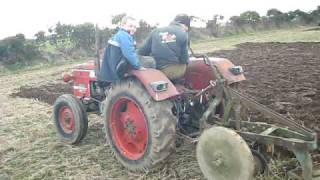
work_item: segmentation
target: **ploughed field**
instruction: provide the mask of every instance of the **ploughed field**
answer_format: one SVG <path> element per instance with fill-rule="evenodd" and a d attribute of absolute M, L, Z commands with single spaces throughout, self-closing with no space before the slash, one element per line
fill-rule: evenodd
<path fill-rule="evenodd" d="M 278 43 L 272 42 L 270 43 L 244 43 L 236 46 L 236 50 L 231 50 L 215 52 L 211 54 L 212 56 L 225 57 L 233 61 L 233 63 L 243 66 L 245 70 L 246 82 L 241 84 L 240 89 L 247 94 L 252 96 L 261 103 L 290 118 L 292 118 L 308 127 L 320 132 L 320 43 Z"/>
<path fill-rule="evenodd" d="M 195 152 L 195 144 L 184 141 L 179 137 L 180 145 L 164 166 L 146 174 L 132 174 L 122 167 L 113 156 L 111 150 L 105 141 L 102 119 L 95 115 L 90 115 L 88 133 L 84 140 L 77 146 L 72 146 L 61 143 L 56 134 L 52 116 L 52 104 L 59 95 L 70 91 L 69 85 L 62 82 L 62 74 L 69 71 L 72 65 L 61 66 L 9 75 L 0 77 L 0 179 L 41 179 L 45 178 L 52 179 L 62 178 L 73 179 L 204 179 L 196 161 Z M 234 50 L 218 51 L 211 53 L 212 56 L 229 58 L 233 63 L 244 66 L 247 81 L 241 84 L 240 90 L 253 97 L 261 103 L 288 117 L 293 119 L 316 131 L 320 131 L 320 43 L 245 43 L 237 45 Z M 271 162 L 271 179 L 286 179 L 285 170 L 296 163 L 293 159 L 287 157 L 283 160 L 276 160 Z M 317 153 L 312 156 L 317 159 Z"/>

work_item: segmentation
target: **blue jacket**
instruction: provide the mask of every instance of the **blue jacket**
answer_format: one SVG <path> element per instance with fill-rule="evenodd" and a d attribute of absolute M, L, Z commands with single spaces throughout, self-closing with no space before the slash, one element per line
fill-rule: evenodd
<path fill-rule="evenodd" d="M 106 47 L 102 64 L 100 72 L 99 80 L 104 81 L 113 82 L 121 79 L 120 78 L 120 77 L 116 70 L 116 68 L 120 61 L 123 60 L 127 61 L 134 69 L 139 69 L 141 66 L 137 55 L 135 51 L 134 40 L 133 36 L 132 36 L 126 31 L 122 29 L 120 29 L 108 42 Z"/>

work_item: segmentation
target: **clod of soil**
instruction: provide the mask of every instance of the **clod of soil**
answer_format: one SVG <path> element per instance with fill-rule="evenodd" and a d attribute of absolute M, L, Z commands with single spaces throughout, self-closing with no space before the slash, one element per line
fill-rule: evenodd
<path fill-rule="evenodd" d="M 55 101 L 60 95 L 73 92 L 71 90 L 71 86 L 67 84 L 63 83 L 59 83 L 55 84 L 49 84 L 37 87 L 25 86 L 20 87 L 17 92 L 10 95 L 12 97 L 18 97 L 34 99 L 53 105 Z"/>

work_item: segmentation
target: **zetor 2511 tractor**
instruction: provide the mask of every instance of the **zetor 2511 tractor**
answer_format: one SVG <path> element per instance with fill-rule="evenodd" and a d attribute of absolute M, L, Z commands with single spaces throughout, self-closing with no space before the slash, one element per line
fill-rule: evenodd
<path fill-rule="evenodd" d="M 220 58 L 210 58 L 204 55 L 193 56 L 190 60 L 186 73 L 183 79 L 176 83 L 171 82 L 161 71 L 152 68 L 142 71 L 130 70 L 121 81 L 109 84 L 100 82 L 95 74 L 99 74 L 100 61 L 98 60 L 75 66 L 71 74 L 64 76 L 64 81 L 72 84 L 73 94 L 66 94 L 59 97 L 56 101 L 54 107 L 54 119 L 58 133 L 63 141 L 72 144 L 78 144 L 86 135 L 88 124 L 87 113 L 93 113 L 102 114 L 107 140 L 120 163 L 128 169 L 135 172 L 144 172 L 164 163 L 169 155 L 174 151 L 177 133 L 186 139 L 197 142 L 196 154 L 201 170 L 206 178 L 216 180 L 244 180 L 251 179 L 258 174 L 268 174 L 268 161 L 278 146 L 294 153 L 300 166 L 288 172 L 289 177 L 309 180 L 314 178 L 313 162 L 310 152 L 318 149 L 317 142 L 317 136 L 314 132 L 275 112 L 236 91 L 237 84 L 245 80 L 241 66 L 234 66 L 229 60 Z M 258 112 L 274 120 L 272 124 L 251 120 L 247 116 L 248 110 Z"/>

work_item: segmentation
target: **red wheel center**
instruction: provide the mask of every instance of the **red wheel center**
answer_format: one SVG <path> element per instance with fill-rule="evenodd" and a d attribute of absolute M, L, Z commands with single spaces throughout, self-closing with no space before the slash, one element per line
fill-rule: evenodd
<path fill-rule="evenodd" d="M 142 157 L 146 150 L 148 141 L 148 129 L 147 122 L 145 118 L 144 114 L 140 107 L 132 99 L 125 97 L 121 97 L 117 102 L 113 104 L 112 108 L 112 112 L 109 117 L 110 122 L 109 124 L 111 131 L 113 139 L 117 147 L 125 157 L 132 160 L 136 160 Z"/>
<path fill-rule="evenodd" d="M 75 125 L 74 116 L 72 111 L 69 107 L 65 106 L 63 106 L 60 110 L 59 114 L 60 114 L 59 120 L 60 122 L 61 127 L 64 132 L 68 134 L 72 133 L 74 130 Z"/>

